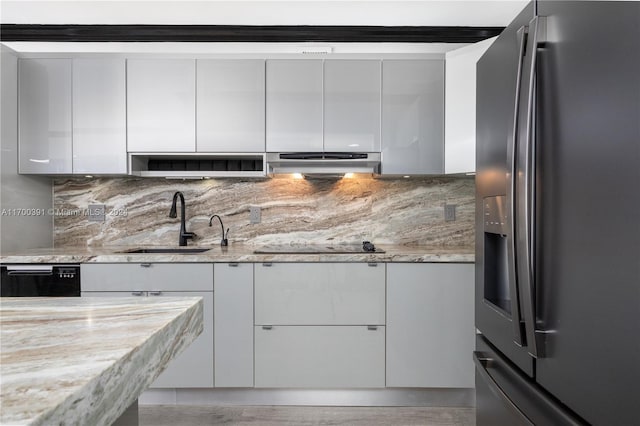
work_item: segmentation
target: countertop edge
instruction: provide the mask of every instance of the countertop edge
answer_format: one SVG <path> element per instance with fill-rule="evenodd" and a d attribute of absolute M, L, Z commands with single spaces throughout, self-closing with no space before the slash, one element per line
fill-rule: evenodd
<path fill-rule="evenodd" d="M 211 248 L 211 252 L 207 253 L 187 254 L 141 254 L 123 253 L 127 248 L 112 248 L 42 249 L 26 250 L 21 253 L 13 253 L 0 255 L 0 263 L 4 264 L 35 263 L 57 263 L 61 264 L 94 263 L 249 263 L 280 262 L 309 262 L 313 263 L 338 262 L 421 263 L 474 263 L 475 255 L 471 250 L 467 249 L 428 247 L 383 247 L 386 253 L 314 254 L 253 254 L 253 248 L 244 246 L 222 251 L 219 247 Z"/>
<path fill-rule="evenodd" d="M 194 302 L 137 346 L 113 362 L 83 385 L 71 393 L 60 403 L 29 420 L 23 419 L 32 425 L 71 424 L 112 425 L 166 367 L 168 363 L 186 348 L 203 331 L 203 299 Z M 3 418 L 2 422 L 12 422 L 10 418 Z"/>

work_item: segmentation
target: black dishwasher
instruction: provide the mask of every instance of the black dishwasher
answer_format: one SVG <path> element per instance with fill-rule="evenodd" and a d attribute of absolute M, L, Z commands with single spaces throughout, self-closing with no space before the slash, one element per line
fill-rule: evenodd
<path fill-rule="evenodd" d="M 0 296 L 5 297 L 79 297 L 81 289 L 80 284 L 80 265 L 44 264 L 15 264 L 13 265 L 4 265 L 0 266 L 1 275 L 0 288 Z"/>

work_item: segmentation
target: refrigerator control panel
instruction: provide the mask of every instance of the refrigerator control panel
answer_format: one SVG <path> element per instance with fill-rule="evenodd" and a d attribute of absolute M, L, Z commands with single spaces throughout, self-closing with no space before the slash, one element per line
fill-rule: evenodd
<path fill-rule="evenodd" d="M 484 198 L 484 232 L 506 235 L 508 227 L 507 228 L 506 196 L 493 196 Z"/>

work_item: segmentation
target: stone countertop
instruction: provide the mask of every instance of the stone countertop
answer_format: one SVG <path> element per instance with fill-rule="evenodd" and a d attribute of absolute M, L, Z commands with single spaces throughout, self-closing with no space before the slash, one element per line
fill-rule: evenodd
<path fill-rule="evenodd" d="M 461 247 L 406 246 L 394 245 L 376 245 L 386 253 L 314 254 L 254 254 L 253 252 L 258 246 L 234 244 L 227 247 L 213 246 L 209 251 L 202 253 L 178 254 L 144 254 L 122 253 L 132 249 L 145 248 L 141 246 L 113 247 L 70 247 L 51 249 L 41 249 L 25 250 L 18 253 L 8 253 L 0 256 L 0 264 L 20 263 L 162 263 L 219 262 L 217 263 L 238 262 L 365 262 L 474 263 L 475 257 L 473 249 Z"/>
<path fill-rule="evenodd" d="M 203 303 L 201 298 L 100 298 L 0 298 L 0 369 L 2 409 L 0 413 L 0 424 L 41 425 L 72 424 L 110 425 L 126 410 L 163 370 L 168 362 L 192 342 L 203 329 Z"/>

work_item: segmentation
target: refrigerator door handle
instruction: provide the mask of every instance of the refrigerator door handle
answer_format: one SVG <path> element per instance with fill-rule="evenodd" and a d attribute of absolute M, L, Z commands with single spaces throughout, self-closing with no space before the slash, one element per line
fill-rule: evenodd
<path fill-rule="evenodd" d="M 504 405 L 508 407 L 511 412 L 521 419 L 522 424 L 533 426 L 534 425 L 513 402 L 490 375 L 488 369 L 492 367 L 493 359 L 485 357 L 481 352 L 474 351 L 473 356 L 474 362 L 476 366 L 476 370 L 479 374 L 483 381 L 489 388 L 493 394 L 503 401 Z"/>
<path fill-rule="evenodd" d="M 543 350 L 536 338 L 535 328 L 536 324 L 535 309 L 533 265 L 534 265 L 533 246 L 535 204 L 535 144 L 533 135 L 534 129 L 534 102 L 538 45 L 543 42 L 546 34 L 546 17 L 536 17 L 529 23 L 529 33 L 526 50 L 529 60 L 524 62 L 529 66 L 524 70 L 526 79 L 525 98 L 526 107 L 523 116 L 523 138 L 519 138 L 518 143 L 524 138 L 523 146 L 516 147 L 517 151 L 522 150 L 518 157 L 524 160 L 524 173 L 516 177 L 518 181 L 518 211 L 516 223 L 517 229 L 517 274 L 520 293 L 520 299 L 525 325 L 527 351 L 534 357 L 538 358 L 543 356 Z"/>
<path fill-rule="evenodd" d="M 516 266 L 517 249 L 516 244 L 516 196 L 515 179 L 517 175 L 517 164 L 516 157 L 517 153 L 518 121 L 522 75 L 522 71 L 527 31 L 527 27 L 523 26 L 517 31 L 518 51 L 518 64 L 516 81 L 514 114 L 511 138 L 507 142 L 507 152 L 509 171 L 509 176 L 507 184 L 507 189 L 506 200 L 508 211 L 508 221 L 509 231 L 507 235 L 507 255 L 509 286 L 511 297 L 512 322 L 513 328 L 514 342 L 519 346 L 523 346 L 523 335 L 520 311 L 519 298 L 519 292 L 517 279 Z"/>

